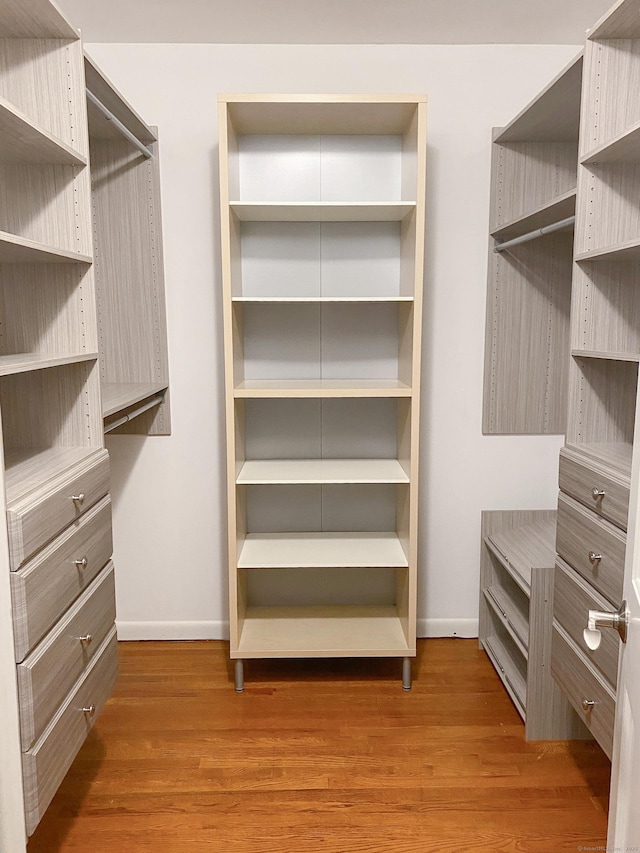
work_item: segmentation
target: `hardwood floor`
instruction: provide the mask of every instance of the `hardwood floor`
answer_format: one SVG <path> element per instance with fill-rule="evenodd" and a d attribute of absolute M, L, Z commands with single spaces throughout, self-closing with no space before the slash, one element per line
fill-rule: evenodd
<path fill-rule="evenodd" d="M 351 853 L 559 853 L 606 845 L 606 809 L 611 766 L 594 742 L 525 743 L 522 722 L 488 661 L 475 640 L 421 640 L 411 692 L 402 691 L 400 662 L 380 660 L 249 662 L 246 666 L 246 690 L 236 695 L 226 646 L 223 642 L 120 643 L 120 678 L 113 696 L 28 846 L 29 853 L 201 853 Z"/>

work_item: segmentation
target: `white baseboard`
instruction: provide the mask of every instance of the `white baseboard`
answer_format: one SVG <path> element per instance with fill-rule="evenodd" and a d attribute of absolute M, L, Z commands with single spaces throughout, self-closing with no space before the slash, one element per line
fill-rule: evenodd
<path fill-rule="evenodd" d="M 227 621 L 200 621 L 168 622 L 155 621 L 144 622 L 122 621 L 117 620 L 118 639 L 126 641 L 143 640 L 229 640 L 229 626 Z"/>
<path fill-rule="evenodd" d="M 452 618 L 428 618 L 417 620 L 417 634 L 418 638 L 433 638 L 448 637 L 477 638 L 479 633 L 479 626 L 478 619 Z"/>
<path fill-rule="evenodd" d="M 229 640 L 229 623 L 222 621 L 156 622 L 137 622 L 117 621 L 118 638 L 123 641 L 132 640 Z M 428 618 L 417 620 L 417 637 L 422 638 L 451 637 L 478 638 L 478 619 L 449 618 L 451 619 Z"/>

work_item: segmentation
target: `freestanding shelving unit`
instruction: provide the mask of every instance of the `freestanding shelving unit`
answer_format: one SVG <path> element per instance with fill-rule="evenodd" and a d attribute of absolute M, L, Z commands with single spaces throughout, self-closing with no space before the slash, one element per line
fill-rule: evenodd
<path fill-rule="evenodd" d="M 612 755 L 619 641 L 614 631 L 603 631 L 599 648 L 589 649 L 583 635 L 590 610 L 616 611 L 622 600 L 632 456 L 635 448 L 638 366 L 640 357 L 640 141 L 640 5 L 637 0 L 621 0 L 587 35 L 583 86 L 572 298 L 569 412 L 566 444 L 561 452 L 558 515 L 556 587 L 552 670 L 575 708 L 607 754 Z"/>
<path fill-rule="evenodd" d="M 400 96 L 301 96 L 233 95 L 219 98 L 221 210 L 227 418 L 231 658 L 236 660 L 236 689 L 243 689 L 243 660 L 252 658 L 357 657 L 386 656 L 404 658 L 403 684 L 410 687 L 410 658 L 415 655 L 419 406 L 425 197 L 426 99 Z"/>
<path fill-rule="evenodd" d="M 109 695 L 116 676 L 117 664 L 108 459 L 103 440 L 93 268 L 89 157 L 82 44 L 78 33 L 49 0 L 0 0 L 0 310 L 2 330 L 0 337 L 0 492 L 6 524 L 0 526 L 0 847 L 9 853 L 22 851 Z"/>

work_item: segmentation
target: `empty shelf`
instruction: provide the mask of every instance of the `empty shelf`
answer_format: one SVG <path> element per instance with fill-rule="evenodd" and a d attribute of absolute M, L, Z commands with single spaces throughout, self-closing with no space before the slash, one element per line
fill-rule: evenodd
<path fill-rule="evenodd" d="M 512 638 L 525 658 L 528 656 L 528 641 L 529 629 L 528 620 L 522 614 L 504 590 L 498 584 L 494 585 L 484 590 L 483 593 L 487 601 L 496 614 L 501 620 L 505 628 Z"/>
<path fill-rule="evenodd" d="M 66 355 L 55 355 L 39 353 L 23 353 L 19 354 L 0 356 L 0 376 L 4 376 L 36 370 L 94 360 L 98 358 L 98 353 L 81 353 Z"/>
<path fill-rule="evenodd" d="M 514 662 L 512 656 L 502 639 L 494 634 L 483 641 L 483 645 L 494 665 L 501 679 L 513 701 L 521 717 L 525 720 L 526 696 L 526 680 L 518 667 Z"/>
<path fill-rule="evenodd" d="M 631 240 L 616 245 L 594 249 L 589 251 L 576 254 L 575 260 L 579 262 L 588 261 L 596 262 L 602 260 L 631 260 L 635 261 L 640 260 L 640 239 Z"/>
<path fill-rule="evenodd" d="M 378 567 L 399 568 L 408 566 L 408 561 L 396 532 L 299 532 L 293 533 L 265 533 L 247 534 L 238 557 L 238 568 L 253 569 L 276 568 L 327 568 Z"/>
<path fill-rule="evenodd" d="M 572 189 L 566 193 L 553 199 L 540 207 L 502 225 L 492 231 L 491 236 L 500 241 L 505 241 L 553 224 L 574 215 L 576 202 L 576 189 Z"/>
<path fill-rule="evenodd" d="M 399 221 L 403 219 L 417 207 L 415 202 L 289 202 L 249 202 L 235 201 L 230 203 L 230 207 L 238 219 L 242 221 L 299 221 L 314 222 L 367 221 Z"/>
<path fill-rule="evenodd" d="M 284 657 L 405 656 L 414 655 L 416 650 L 408 645 L 397 610 L 394 606 L 283 606 L 279 607 L 250 607 L 242 621 L 242 629 L 238 648 L 233 657 L 261 658 Z"/>
<path fill-rule="evenodd" d="M 246 460 L 237 478 L 237 484 L 324 484 L 333 483 L 337 484 L 354 483 L 409 483 L 409 477 L 396 459 L 299 459 L 293 460 L 275 459 L 273 460 Z"/>
<path fill-rule="evenodd" d="M 346 380 L 316 379 L 282 380 L 247 380 L 239 383 L 234 390 L 234 397 L 239 398 L 345 398 L 361 397 L 365 398 L 384 397 L 411 397 L 411 387 L 398 380 Z"/>
<path fill-rule="evenodd" d="M 640 161 L 640 121 L 614 137 L 610 140 L 591 150 L 582 158 L 581 163 L 585 165 L 619 162 L 635 163 Z"/>
<path fill-rule="evenodd" d="M 527 525 L 508 529 L 485 537 L 486 545 L 508 571 L 521 588 L 529 592 L 531 584 L 531 568 L 553 567 L 555 563 L 555 533 L 556 525 L 555 518 Z"/>
<path fill-rule="evenodd" d="M 273 296 L 238 296 L 232 297 L 232 302 L 237 303 L 333 303 L 381 303 L 414 302 L 413 296 L 402 296 L 396 295 L 394 296 L 306 296 L 302 297 L 292 296 L 283 297 Z"/>
<path fill-rule="evenodd" d="M 91 256 L 79 254 L 79 253 L 50 246 L 0 230 L 0 263 L 64 263 L 75 262 L 91 264 L 92 260 Z"/>
<path fill-rule="evenodd" d="M 578 461 L 581 456 L 599 463 L 605 467 L 612 469 L 626 478 L 630 477 L 633 447 L 631 444 L 619 442 L 593 442 L 578 444 L 567 444 L 563 452 L 569 451 L 572 456 L 578 457 Z"/>
<path fill-rule="evenodd" d="M 103 417 L 109 417 L 146 399 L 167 389 L 166 383 L 105 383 L 101 386 L 103 413 Z"/>
<path fill-rule="evenodd" d="M 640 352 L 632 353 L 614 352 L 603 350 L 585 350 L 573 349 L 572 356 L 576 358 L 586 358 L 602 360 L 624 361 L 633 362 L 640 362 Z"/>
<path fill-rule="evenodd" d="M 105 451 L 100 448 L 90 447 L 54 447 L 52 448 L 33 448 L 14 450 L 9 450 L 5 453 L 7 505 L 16 502 L 33 489 L 42 489 L 43 484 L 94 455 L 105 455 Z"/>
<path fill-rule="evenodd" d="M 42 164 L 66 164 L 87 166 L 87 158 L 34 122 L 4 98 L 0 97 L 0 161 L 5 163 Z"/>

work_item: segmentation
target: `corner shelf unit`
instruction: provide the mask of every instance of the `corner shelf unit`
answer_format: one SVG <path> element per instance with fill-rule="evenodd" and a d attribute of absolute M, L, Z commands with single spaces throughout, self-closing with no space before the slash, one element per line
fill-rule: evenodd
<path fill-rule="evenodd" d="M 165 435 L 170 434 L 169 384 L 157 132 L 146 124 L 89 57 L 85 54 L 85 67 L 93 204 L 95 268 L 99 333 L 101 379 L 105 433 Z"/>
<path fill-rule="evenodd" d="M 220 166 L 227 417 L 231 658 L 236 660 L 236 689 L 243 689 L 243 660 L 254 658 L 385 656 L 403 658 L 403 686 L 410 687 L 410 659 L 415 653 L 419 404 L 426 152 L 425 99 L 399 96 L 232 95 L 219 97 Z"/>
<path fill-rule="evenodd" d="M 585 732 L 550 674 L 553 580 L 554 576 L 556 512 L 551 511 L 486 511 L 482 513 L 482 543 L 480 593 L 480 647 L 484 648 L 525 724 L 526 740 L 557 739 L 583 737 Z"/>
<path fill-rule="evenodd" d="M 565 431 L 571 268 L 572 264 L 581 83 L 583 58 L 581 53 L 505 128 L 494 130 L 492 153 L 492 181 L 490 223 L 491 246 L 488 274 L 483 423 L 484 434 L 559 434 Z"/>

